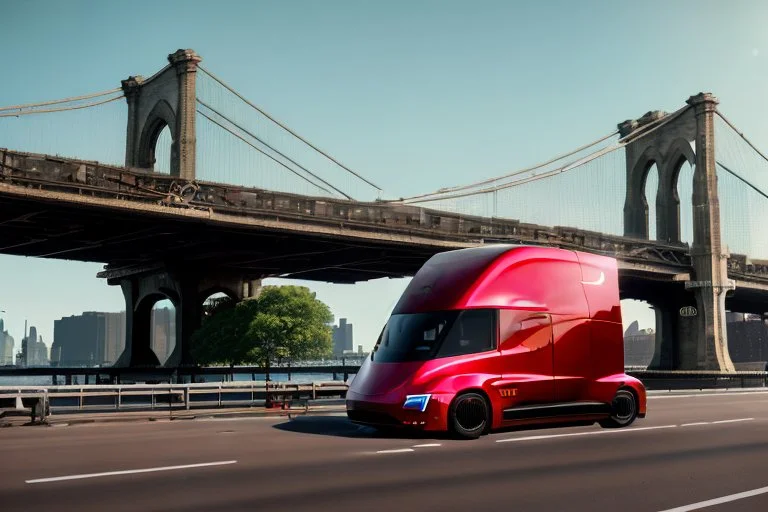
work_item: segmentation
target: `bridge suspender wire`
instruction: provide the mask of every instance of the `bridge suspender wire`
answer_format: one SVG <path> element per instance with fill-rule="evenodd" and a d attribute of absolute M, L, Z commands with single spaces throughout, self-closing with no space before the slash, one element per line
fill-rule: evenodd
<path fill-rule="evenodd" d="M 406 204 L 430 202 L 461 198 L 476 195 L 491 193 L 547 178 L 563 173 L 586 164 L 606 154 L 610 153 L 623 147 L 629 143 L 644 138 L 681 115 L 691 107 L 685 106 L 672 114 L 655 122 L 649 124 L 656 124 L 650 129 L 644 126 L 645 131 L 636 136 L 634 133 L 620 139 L 618 143 L 595 152 L 580 159 L 571 162 L 559 168 L 544 173 L 519 180 L 499 186 L 466 192 L 459 194 L 446 195 L 415 200 L 407 199 L 400 201 L 393 201 L 393 203 L 399 203 Z"/>
<path fill-rule="evenodd" d="M 492 178 L 466 185 L 439 189 L 435 192 L 404 198 L 403 201 L 409 201 L 428 197 L 436 195 L 465 190 L 517 176 L 524 173 L 536 170 L 573 155 L 598 144 L 616 135 L 619 131 L 617 130 L 590 143 L 568 152 L 557 156 L 551 159 L 527 168 L 521 169 L 505 175 Z"/>
<path fill-rule="evenodd" d="M 293 164 L 305 172 L 342 195 L 349 200 L 353 200 L 353 198 L 315 174 L 283 153 L 276 149 L 248 130 L 227 117 L 206 103 L 201 100 L 197 99 L 197 102 L 251 137 L 269 149 Z M 313 185 L 329 193 L 330 191 L 312 182 L 292 169 L 254 145 L 249 143 L 249 145 L 261 153 L 270 158 L 295 174 L 301 177 Z M 245 142 L 247 141 L 222 125 L 213 120 L 198 109 L 197 110 L 200 114 Z"/>
<path fill-rule="evenodd" d="M 751 141 L 726 118 L 723 114 L 716 110 L 716 114 L 736 133 L 759 155 L 765 160 L 768 161 L 768 157 L 757 148 Z"/>
<path fill-rule="evenodd" d="M 104 96 L 122 91 L 120 87 L 115 89 L 86 95 L 55 100 L 43 102 L 0 107 L 0 112 L 12 110 L 25 110 L 39 107 L 72 102 Z"/>
<path fill-rule="evenodd" d="M 80 105 L 47 109 L 22 111 L 6 113 L 0 113 L 0 118 L 11 117 L 17 117 L 27 115 L 58 112 L 77 110 L 93 107 L 116 101 L 124 97 L 121 93 L 120 95 L 112 98 L 96 102 Z"/>
<path fill-rule="evenodd" d="M 274 161 L 311 185 L 331 194 L 333 193 L 321 186 L 313 182 L 306 177 L 300 174 L 265 152 L 250 142 L 240 135 L 212 118 L 199 109 L 196 109 L 197 112 L 207 119 L 223 129 L 248 145 Z"/>
<path fill-rule="evenodd" d="M 204 72 L 211 78 L 251 107 L 263 115 L 271 121 L 334 163 L 344 170 L 353 175 L 367 184 L 375 188 L 377 191 L 382 192 L 381 188 L 343 164 L 336 159 L 295 132 L 283 123 L 278 120 L 259 107 L 248 100 L 235 90 L 216 76 L 201 66 L 198 66 L 198 69 Z"/>

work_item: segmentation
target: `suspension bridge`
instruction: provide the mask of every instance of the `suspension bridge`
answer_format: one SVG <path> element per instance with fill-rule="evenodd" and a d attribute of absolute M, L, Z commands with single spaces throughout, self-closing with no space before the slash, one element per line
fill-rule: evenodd
<path fill-rule="evenodd" d="M 189 338 L 200 322 L 202 301 L 218 291 L 240 300 L 257 293 L 263 277 L 286 277 L 342 282 L 412 275 L 431 255 L 444 250 L 493 243 L 544 244 L 610 255 L 619 259 L 621 297 L 646 300 L 657 313 L 657 346 L 651 369 L 732 371 L 725 330 L 725 310 L 763 314 L 768 310 L 768 238 L 760 225 L 768 210 L 768 158 L 721 113 L 716 97 L 705 92 L 692 96 L 674 113 L 651 111 L 582 146 L 527 168 L 414 196 L 389 198 L 374 182 L 289 127 L 203 66 L 193 50 L 180 50 L 168 56 L 168 65 L 150 77 L 131 76 L 114 89 L 70 98 L 0 107 L 0 154 L 0 253 L 105 263 L 101 277 L 122 288 L 126 301 L 126 344 L 116 367 L 190 365 Z M 152 305 L 166 297 L 176 305 L 176 346 L 167 361 L 158 361 L 151 348 L 150 320 Z"/>

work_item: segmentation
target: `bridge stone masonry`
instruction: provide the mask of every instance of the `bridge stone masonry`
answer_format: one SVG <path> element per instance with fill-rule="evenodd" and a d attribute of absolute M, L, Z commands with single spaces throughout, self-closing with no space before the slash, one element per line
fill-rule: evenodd
<path fill-rule="evenodd" d="M 624 210 L 624 237 L 564 226 L 544 226 L 513 219 L 480 216 L 416 206 L 403 201 L 360 201 L 283 192 L 196 179 L 196 74 L 202 59 L 193 50 L 180 50 L 168 56 L 169 65 L 149 79 L 130 77 L 121 84 L 128 106 L 125 166 L 11 150 L 0 150 L 0 253 L 106 263 L 99 276 L 122 288 L 126 301 L 126 348 L 116 367 L 188 366 L 194 364 L 189 351 L 190 336 L 200 324 L 202 303 L 211 293 L 222 292 L 239 301 L 257 294 L 262 278 L 287 277 L 345 283 L 384 277 L 411 277 L 428 258 L 440 251 L 496 243 L 548 245 L 614 256 L 619 260 L 621 298 L 645 300 L 656 310 L 657 338 L 652 369 L 733 371 L 725 330 L 725 309 L 762 314 L 768 311 L 768 261 L 754 260 L 747 255 L 729 254 L 722 241 L 713 124 L 718 102 L 710 93 L 690 97 L 685 108 L 671 114 L 656 111 L 618 125 L 626 156 L 626 196 Z M 171 299 L 176 309 L 176 346 L 168 361 L 158 361 L 151 348 L 150 310 L 158 298 Z M 680 201 L 676 191 L 680 168 L 686 161 L 693 166 L 693 244 L 680 242 Z M 659 187 L 656 195 L 658 240 L 649 240 L 648 206 L 645 196 L 646 179 L 653 163 L 659 168 Z M 171 129 L 171 175 L 153 172 L 158 137 L 165 125 Z M 694 316 L 681 315 L 692 307 Z"/>

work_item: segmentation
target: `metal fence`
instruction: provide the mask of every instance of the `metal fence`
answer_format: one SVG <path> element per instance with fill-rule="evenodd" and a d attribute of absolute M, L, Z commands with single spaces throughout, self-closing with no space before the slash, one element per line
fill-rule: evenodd
<path fill-rule="evenodd" d="M 255 405 L 266 401 L 268 396 L 272 401 L 289 406 L 296 400 L 307 406 L 309 400 L 336 397 L 344 398 L 348 389 L 347 384 L 336 382 L 315 382 L 307 384 L 291 383 L 272 383 L 247 381 L 213 383 L 181 384 L 79 385 L 41 387 L 37 386 L 0 386 L 0 410 L 28 410 L 34 407 L 44 407 L 42 416 L 59 412 L 141 410 L 211 408 Z"/>

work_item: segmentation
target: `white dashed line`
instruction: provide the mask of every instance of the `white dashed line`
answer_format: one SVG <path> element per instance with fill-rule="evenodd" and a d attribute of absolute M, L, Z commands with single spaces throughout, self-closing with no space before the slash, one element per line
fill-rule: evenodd
<path fill-rule="evenodd" d="M 700 509 L 752 497 L 759 495 L 768 493 L 768 486 L 756 489 L 734 494 L 696 503 L 665 510 L 659 512 L 686 512 Z"/>
<path fill-rule="evenodd" d="M 184 465 L 131 470 L 118 471 L 98 473 L 73 475 L 47 478 L 28 480 L 25 483 L 32 484 L 82 479 L 110 476 L 154 472 L 196 468 L 214 466 L 234 464 L 238 462 L 235 460 L 224 461 Z"/>
<path fill-rule="evenodd" d="M 414 445 L 413 448 L 421 448 L 434 447 L 438 447 L 443 446 L 439 443 L 430 443 L 428 444 L 424 444 Z"/>
<path fill-rule="evenodd" d="M 497 443 L 526 441 L 567 437 L 605 434 L 626 433 L 650 430 L 673 428 L 677 427 L 677 425 L 662 425 L 664 426 L 640 427 L 622 430 L 606 430 L 582 432 L 550 435 L 534 436 L 515 438 L 511 438 L 496 440 Z"/>
<path fill-rule="evenodd" d="M 403 449 L 398 449 L 384 450 L 378 451 L 375 453 L 380 454 L 403 453 L 408 452 L 413 452 L 415 451 L 411 448 L 407 448 Z"/>
<path fill-rule="evenodd" d="M 721 420 L 717 421 L 713 421 L 712 424 L 734 423 L 737 422 L 751 421 L 755 419 L 753 418 L 741 418 L 739 419 Z"/>

